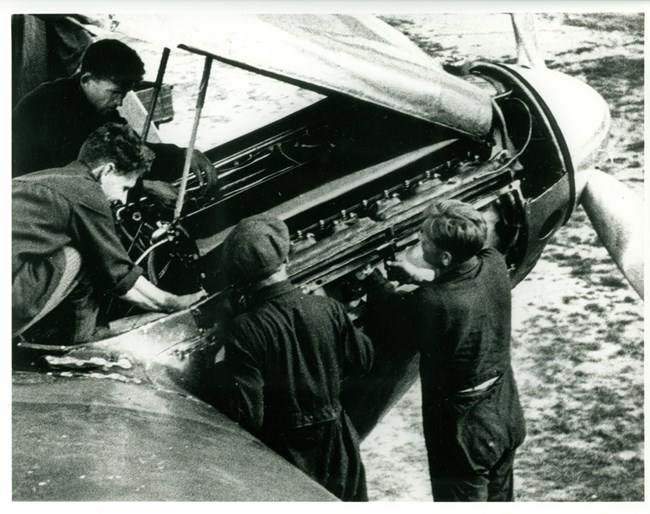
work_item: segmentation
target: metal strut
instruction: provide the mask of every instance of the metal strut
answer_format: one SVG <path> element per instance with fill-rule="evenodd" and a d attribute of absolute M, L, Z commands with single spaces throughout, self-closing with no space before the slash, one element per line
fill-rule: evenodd
<path fill-rule="evenodd" d="M 184 166 L 177 200 L 174 213 L 174 223 L 180 218 L 186 192 L 191 162 L 195 144 L 197 132 L 202 110 L 204 104 L 212 62 L 212 57 L 206 57 L 196 105 L 195 117 L 189 144 L 186 151 Z"/>
<path fill-rule="evenodd" d="M 170 53 L 170 48 L 164 48 L 163 51 L 158 69 L 156 80 L 153 89 L 153 94 L 151 99 L 142 133 L 142 140 L 146 142 L 154 114 L 155 109 L 161 88 L 162 88 L 163 79 Z"/>

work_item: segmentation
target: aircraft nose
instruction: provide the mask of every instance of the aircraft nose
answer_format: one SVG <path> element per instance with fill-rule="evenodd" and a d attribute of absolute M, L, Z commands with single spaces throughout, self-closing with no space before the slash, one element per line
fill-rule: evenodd
<path fill-rule="evenodd" d="M 551 70 L 522 68 L 518 70 L 542 97 L 550 111 L 567 146 L 575 174 L 576 202 L 580 202 L 603 245 L 608 251 L 616 264 L 640 296 L 644 298 L 644 257 L 643 244 L 645 231 L 643 202 L 627 187 L 610 175 L 595 170 L 597 163 L 603 160 L 611 123 L 610 109 L 602 96 L 584 82 Z"/>
<path fill-rule="evenodd" d="M 588 171 L 602 159 L 608 140 L 611 118 L 609 107 L 601 95 L 586 83 L 578 79 L 553 70 L 520 68 L 519 72 L 534 88 L 540 95 L 550 110 L 567 145 L 575 173 L 577 198 L 579 198 L 588 177 Z"/>

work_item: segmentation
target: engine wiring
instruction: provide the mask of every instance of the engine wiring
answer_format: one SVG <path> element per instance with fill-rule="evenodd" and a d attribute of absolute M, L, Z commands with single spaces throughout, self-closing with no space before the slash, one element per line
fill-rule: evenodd
<path fill-rule="evenodd" d="M 138 258 L 135 262 L 136 265 L 138 265 L 155 249 L 161 246 L 170 242 L 170 240 L 168 239 L 164 239 L 162 240 L 157 242 L 148 247 Z"/>
<path fill-rule="evenodd" d="M 498 172 L 508 167 L 520 157 L 524 152 L 526 150 L 532 139 L 533 123 L 533 118 L 531 110 L 525 102 L 519 98 L 511 97 L 506 100 L 516 102 L 525 109 L 528 119 L 528 129 L 525 141 L 521 148 L 517 151 L 513 157 L 512 157 L 494 172 Z M 496 109 L 500 118 L 500 121 L 503 125 L 504 133 L 508 138 L 507 124 L 500 109 Z"/>

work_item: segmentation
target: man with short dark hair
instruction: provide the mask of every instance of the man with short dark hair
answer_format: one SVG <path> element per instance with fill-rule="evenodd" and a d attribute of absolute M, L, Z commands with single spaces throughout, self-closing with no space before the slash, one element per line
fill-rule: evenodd
<path fill-rule="evenodd" d="M 367 501 L 365 471 L 360 457 L 358 435 L 340 404 L 341 383 L 347 377 L 366 373 L 372 365 L 373 350 L 370 340 L 355 327 L 341 304 L 329 297 L 304 294 L 287 279 L 286 265 L 290 246 L 287 224 L 277 218 L 265 215 L 258 215 L 242 220 L 225 239 L 222 249 L 223 270 L 232 279 L 246 286 L 246 308 L 232 320 L 231 336 L 226 344 L 224 367 L 235 383 L 234 401 L 227 410 L 229 415 L 292 463 L 341 499 L 351 501 Z"/>
<path fill-rule="evenodd" d="M 124 43 L 113 39 L 98 40 L 89 46 L 83 56 L 79 73 L 69 77 L 42 84 L 19 102 L 12 114 L 12 167 L 13 177 L 44 169 L 63 166 L 76 159 L 82 144 L 91 132 L 107 122 L 126 123 L 117 110 L 126 95 L 144 77 L 144 65 L 136 52 Z M 168 183 L 178 178 L 182 172 L 185 151 L 175 145 L 158 143 L 148 145 L 157 153 L 148 178 L 143 185 L 146 192 L 167 207 L 173 207 L 177 194 L 174 188 Z M 208 188 L 217 184 L 217 174 L 211 162 L 200 151 L 194 150 L 191 171 L 204 174 Z"/>
<path fill-rule="evenodd" d="M 142 276 L 142 270 L 129 259 L 115 231 L 109 202 L 124 200 L 129 190 L 151 165 L 153 154 L 129 126 L 121 123 L 109 123 L 94 131 L 82 145 L 78 160 L 65 166 L 26 175 L 12 180 L 12 336 L 20 335 L 65 301 L 73 302 L 72 317 L 66 325 L 71 342 L 83 342 L 92 338 L 96 327 L 98 308 L 98 294 L 107 291 L 145 310 L 171 312 L 188 307 L 204 296 L 204 292 L 178 296 L 160 290 Z"/>
<path fill-rule="evenodd" d="M 456 200 L 447 200 L 432 204 L 427 211 L 420 238 L 424 260 L 435 273 L 434 281 L 422 281 L 419 274 L 400 262 L 388 262 L 387 266 L 412 276 L 422 287 L 401 295 L 376 269 L 365 280 L 371 307 L 378 310 L 378 318 L 390 311 L 390 324 L 383 328 L 392 330 L 393 338 L 414 337 L 419 345 L 424 430 L 434 501 L 513 501 L 513 464 L 516 448 L 523 442 L 525 435 L 524 420 L 511 365 L 510 350 L 511 310 L 511 288 L 506 264 L 502 255 L 494 248 L 484 248 L 487 232 L 486 224 L 481 214 L 470 205 Z"/>

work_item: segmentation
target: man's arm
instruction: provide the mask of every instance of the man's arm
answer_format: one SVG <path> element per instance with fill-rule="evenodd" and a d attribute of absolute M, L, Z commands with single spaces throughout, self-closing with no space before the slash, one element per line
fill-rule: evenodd
<path fill-rule="evenodd" d="M 173 182 L 181 177 L 185 159 L 186 149 L 167 143 L 148 143 L 148 145 L 156 154 L 151 170 L 147 175 L 147 179 L 156 181 Z M 201 175 L 201 181 L 205 183 L 208 190 L 216 186 L 218 181 L 218 175 L 211 161 L 201 152 L 197 149 L 193 149 L 190 171 L 196 176 Z"/>
<path fill-rule="evenodd" d="M 357 274 L 367 295 L 366 312 L 365 318 L 366 322 L 365 328 L 374 340 L 385 340 L 395 344 L 399 343 L 403 344 L 412 339 L 412 332 L 418 328 L 421 309 L 419 297 L 419 289 L 409 291 L 401 289 L 397 289 L 395 285 L 382 275 L 378 268 L 371 271 L 365 270 Z"/>
<path fill-rule="evenodd" d="M 170 183 L 158 180 L 142 180 L 142 192 L 156 201 L 159 205 L 165 209 L 171 210 L 174 209 L 178 195 L 178 191 L 176 187 Z"/>
<path fill-rule="evenodd" d="M 226 343 L 224 364 L 229 375 L 234 389 L 227 414 L 247 430 L 253 433 L 258 433 L 264 423 L 264 380 L 260 371 L 259 360 L 252 348 L 251 333 L 247 330 L 240 327 L 233 327 L 230 340 Z"/>
<path fill-rule="evenodd" d="M 182 173 L 185 150 L 174 145 L 160 144 L 148 144 L 157 153 L 150 172 L 142 182 L 143 193 L 156 200 L 164 209 L 174 209 L 177 199 L 179 189 L 172 183 L 178 180 Z M 198 150 L 194 150 L 190 170 L 196 176 L 201 176 L 200 181 L 205 184 L 205 189 L 209 191 L 218 184 L 218 174 L 214 167 L 207 157 Z"/>
<path fill-rule="evenodd" d="M 174 312 L 188 307 L 208 294 L 203 291 L 187 295 L 179 296 L 163 291 L 142 276 L 142 269 L 132 262 L 116 233 L 112 215 L 105 197 L 97 186 L 81 190 L 77 195 L 85 194 L 71 205 L 73 214 L 71 222 L 72 239 L 76 246 L 81 249 L 94 277 L 97 281 L 97 287 L 108 291 L 114 295 L 146 310 L 166 312 Z"/>
<path fill-rule="evenodd" d="M 120 298 L 141 308 L 151 311 L 158 311 L 171 313 L 189 307 L 207 295 L 206 291 L 200 291 L 196 293 L 179 296 L 164 291 L 158 288 L 145 278 L 143 276 L 139 276 L 132 287 L 124 294 L 120 296 Z"/>
<path fill-rule="evenodd" d="M 371 369 L 374 358 L 374 349 L 371 341 L 363 332 L 354 325 L 354 324 L 341 305 L 340 314 L 342 321 L 342 352 L 344 363 L 343 369 L 345 376 L 356 376 L 365 374 Z"/>

